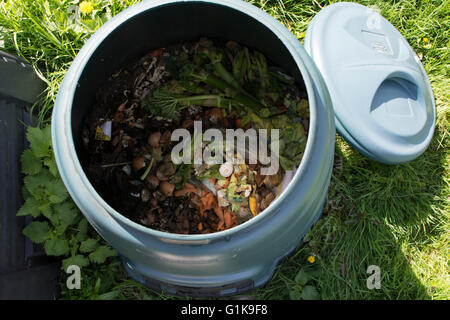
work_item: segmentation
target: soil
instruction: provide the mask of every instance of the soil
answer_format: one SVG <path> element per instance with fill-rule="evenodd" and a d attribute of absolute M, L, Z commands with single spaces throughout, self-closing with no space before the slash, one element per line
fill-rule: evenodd
<path fill-rule="evenodd" d="M 97 90 L 96 101 L 85 118 L 83 129 L 83 146 L 87 155 L 82 165 L 90 181 L 101 197 L 117 211 L 132 220 L 153 229 L 174 233 L 187 234 L 198 234 L 215 232 L 236 226 L 243 221 L 234 212 L 219 214 L 212 207 L 201 210 L 194 204 L 202 199 L 194 193 L 188 193 L 182 196 L 175 196 L 177 189 L 164 193 L 162 184 L 180 184 L 180 177 L 172 176 L 166 181 L 159 179 L 157 187 L 152 183 L 152 179 L 163 164 L 170 162 L 169 155 L 174 145 L 179 142 L 170 142 L 170 133 L 182 126 L 193 132 L 193 120 L 203 120 L 203 130 L 217 127 L 217 120 L 222 128 L 236 129 L 241 126 L 238 115 L 231 112 L 225 117 L 216 117 L 218 109 L 193 106 L 183 109 L 178 121 L 153 115 L 141 107 L 141 100 L 163 83 L 168 83 L 173 79 L 165 69 L 168 59 L 183 52 L 191 52 L 196 49 L 196 43 L 185 43 L 154 50 L 112 74 L 103 86 Z M 107 122 L 111 123 L 110 140 L 98 133 L 98 128 Z M 158 149 L 149 145 L 149 137 L 156 132 L 160 133 Z M 155 149 L 159 150 L 162 157 L 158 163 L 151 161 L 149 155 L 154 155 Z M 261 184 L 259 200 L 266 195 L 271 199 L 270 191 Z M 208 189 L 204 187 L 199 187 L 200 192 L 207 193 Z M 251 168 L 258 170 L 259 164 Z M 153 165 L 148 173 L 148 165 Z"/>

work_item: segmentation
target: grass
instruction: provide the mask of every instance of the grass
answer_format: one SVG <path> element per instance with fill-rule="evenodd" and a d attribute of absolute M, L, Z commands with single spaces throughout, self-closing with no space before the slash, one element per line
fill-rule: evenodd
<path fill-rule="evenodd" d="M 282 299 L 297 296 L 292 294 L 303 289 L 294 279 L 301 269 L 314 269 L 312 284 L 316 286 L 322 299 L 450 299 L 449 249 L 450 245 L 450 197 L 449 174 L 450 163 L 449 114 L 449 76 L 450 1 L 359 1 L 359 3 L 375 8 L 399 30 L 421 58 L 432 85 L 436 102 L 437 119 L 435 134 L 430 146 L 422 156 L 407 164 L 392 166 L 383 165 L 365 158 L 349 146 L 341 137 L 337 136 L 334 170 L 323 216 L 307 235 L 304 242 L 293 255 L 280 264 L 271 280 L 264 286 L 249 292 L 248 296 L 258 299 Z M 0 49 L 23 57 L 33 64 L 49 86 L 42 98 L 39 116 L 40 123 L 48 122 L 59 85 L 73 58 L 86 40 L 106 19 L 138 1 L 94 1 L 96 11 L 82 16 L 84 28 L 76 28 L 68 22 L 68 7 L 78 1 L 35 0 L 0 1 Z M 117 262 L 86 270 L 84 281 L 89 285 L 79 291 L 63 291 L 63 298 L 82 298 L 159 299 L 168 297 L 145 288 L 129 279 Z M 309 22 L 320 9 L 334 1 L 296 0 L 253 0 L 252 3 L 274 16 L 288 28 L 302 41 Z M 381 271 L 381 289 L 367 289 L 366 282 L 369 275 L 366 271 L 369 265 L 378 265 Z M 312 254 L 316 261 L 312 264 L 306 260 Z M 105 292 L 111 295 L 102 296 Z"/>

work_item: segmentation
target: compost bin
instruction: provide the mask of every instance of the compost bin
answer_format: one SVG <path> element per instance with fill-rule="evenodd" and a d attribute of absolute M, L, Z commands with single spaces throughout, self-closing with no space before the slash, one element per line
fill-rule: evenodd
<path fill-rule="evenodd" d="M 365 155 L 384 163 L 399 163 L 412 160 L 426 149 L 433 133 L 435 116 L 433 96 L 427 77 L 417 57 L 398 31 L 377 13 L 360 5 L 345 3 L 336 4 L 325 8 L 310 22 L 304 46 L 283 26 L 268 14 L 244 1 L 176 1 L 158 0 L 142 2 L 122 12 L 109 21 L 93 35 L 78 54 L 60 87 L 52 118 L 52 136 L 56 160 L 63 180 L 74 201 L 98 233 L 120 253 L 125 268 L 132 277 L 150 287 L 176 294 L 203 295 L 225 295 L 236 294 L 261 285 L 271 277 L 277 264 L 300 244 L 302 238 L 320 216 L 326 197 L 333 166 L 335 124 L 344 138 Z M 98 195 L 83 170 L 79 159 L 83 156 L 81 127 L 83 119 L 94 102 L 97 88 L 116 70 L 153 49 L 184 41 L 196 39 L 203 36 L 216 39 L 232 40 L 261 52 L 293 76 L 297 84 L 306 89 L 310 110 L 310 122 L 305 152 L 294 177 L 283 193 L 263 212 L 252 219 L 231 229 L 208 234 L 191 235 L 175 234 L 154 230 L 133 222 L 115 210 Z"/>

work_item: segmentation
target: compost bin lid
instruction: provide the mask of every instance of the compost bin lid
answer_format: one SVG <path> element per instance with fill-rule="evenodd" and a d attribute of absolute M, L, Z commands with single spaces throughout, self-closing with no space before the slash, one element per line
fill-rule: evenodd
<path fill-rule="evenodd" d="M 305 48 L 311 56 L 322 75 L 329 91 L 335 114 L 337 130 L 347 141 L 363 154 L 377 161 L 392 164 L 407 162 L 414 159 L 424 152 L 431 140 L 434 131 L 435 111 L 433 94 L 426 74 L 416 54 L 399 32 L 377 12 L 364 6 L 352 3 L 338 3 L 326 7 L 315 16 L 309 25 L 305 38 Z"/>

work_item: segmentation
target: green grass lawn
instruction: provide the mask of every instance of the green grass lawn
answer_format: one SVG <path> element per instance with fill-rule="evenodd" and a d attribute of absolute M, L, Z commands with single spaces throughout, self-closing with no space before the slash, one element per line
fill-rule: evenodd
<path fill-rule="evenodd" d="M 392 166 L 380 164 L 364 157 L 350 147 L 341 137 L 337 136 L 334 168 L 326 206 L 322 217 L 307 235 L 303 243 L 293 255 L 280 264 L 274 275 L 266 285 L 246 294 L 257 299 L 286 299 L 299 297 L 305 285 L 296 274 L 305 269 L 311 277 L 307 284 L 316 287 L 322 299 L 450 299 L 449 249 L 450 245 L 450 191 L 449 180 L 450 158 L 449 120 L 450 76 L 449 71 L 450 1 L 405 1 L 392 1 L 357 1 L 362 4 L 375 8 L 399 30 L 420 57 L 430 79 L 436 100 L 437 118 L 435 134 L 430 146 L 422 156 L 407 164 Z M 76 28 L 68 22 L 68 8 L 79 1 L 35 0 L 0 1 L 0 50 L 21 56 L 33 64 L 48 84 L 39 112 L 40 124 L 49 122 L 52 107 L 60 83 L 77 52 L 94 31 L 107 19 L 138 1 L 124 0 L 93 1 L 95 11 L 83 16 L 84 28 Z M 83 290 L 63 290 L 63 298 L 92 298 L 155 299 L 168 297 L 145 288 L 128 278 L 115 257 L 102 264 L 93 264 L 83 270 Z M 249 1 L 274 16 L 288 28 L 302 41 L 309 22 L 321 8 L 336 1 L 294 0 Z M 375 264 L 381 269 L 381 288 L 371 290 L 366 287 L 367 267 Z M 307 262 L 310 255 L 315 257 L 314 263 Z M 65 283 L 63 272 L 60 280 Z"/>

